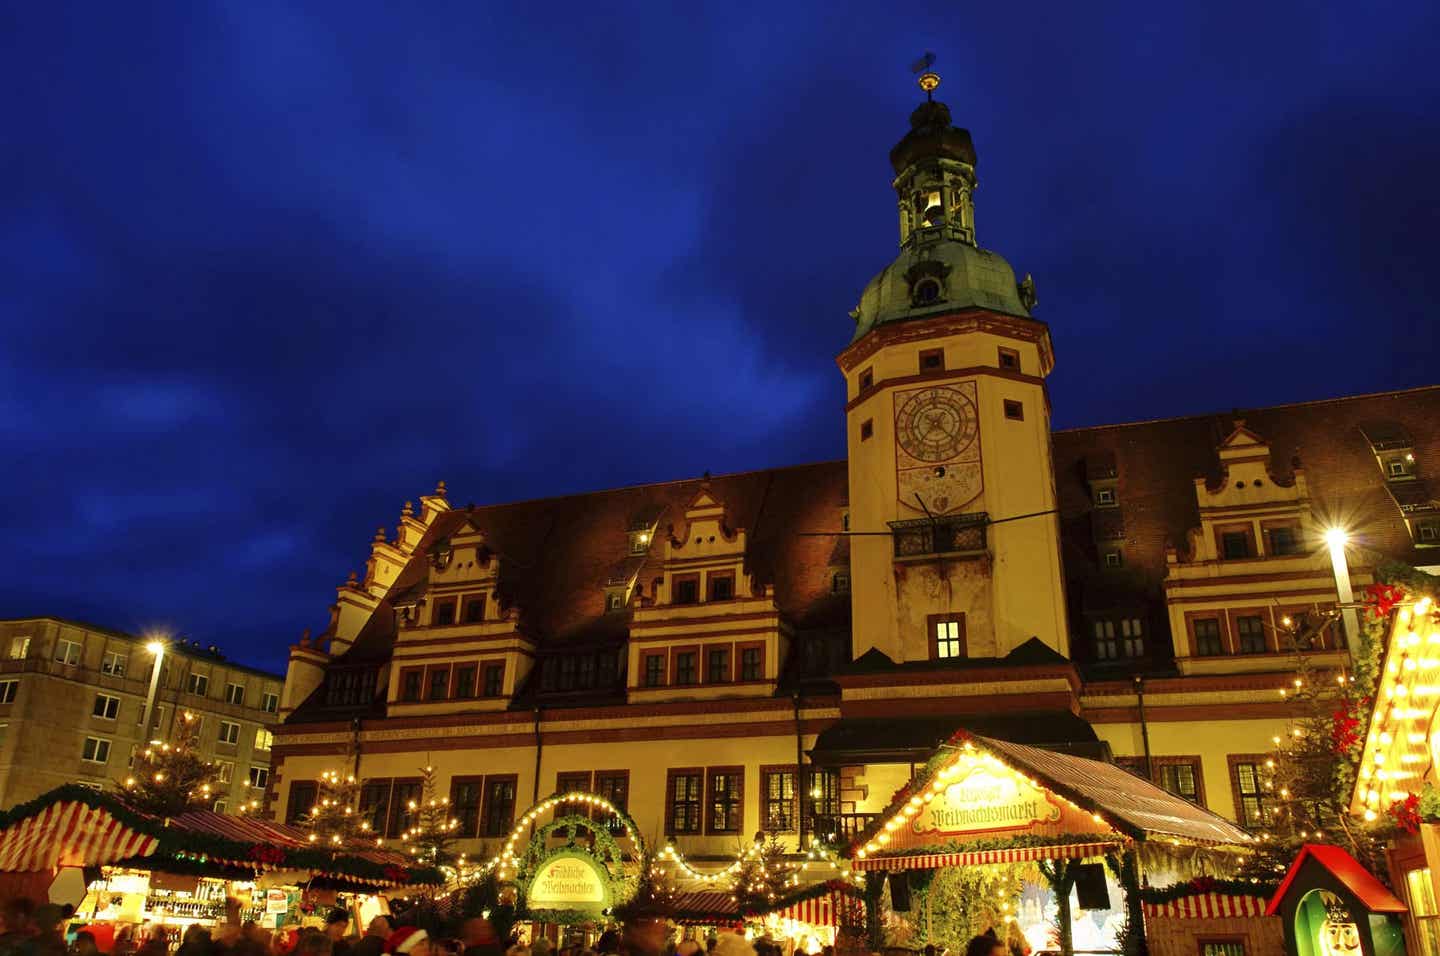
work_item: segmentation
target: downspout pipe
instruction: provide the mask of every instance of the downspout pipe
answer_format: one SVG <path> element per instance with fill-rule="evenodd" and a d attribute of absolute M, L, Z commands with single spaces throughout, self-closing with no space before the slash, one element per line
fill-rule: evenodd
<path fill-rule="evenodd" d="M 1133 679 L 1138 705 L 1138 714 L 1142 738 L 1145 774 L 1146 779 L 1153 780 L 1153 773 L 1151 749 L 1145 712 L 1144 693 L 1144 677 L 1137 675 Z"/>
<path fill-rule="evenodd" d="M 803 736 L 801 716 L 802 695 L 798 687 L 792 696 L 794 713 L 795 733 L 796 765 L 795 781 L 798 810 L 798 840 L 797 847 L 800 852 L 804 852 L 806 848 L 806 817 L 805 808 L 809 795 L 807 777 L 803 760 Z"/>
<path fill-rule="evenodd" d="M 534 709 L 535 768 L 532 790 L 532 806 L 539 802 L 539 794 L 543 749 L 543 740 L 541 730 L 542 709 L 537 705 Z M 534 832 L 534 825 L 532 821 L 531 830 L 532 837 Z"/>

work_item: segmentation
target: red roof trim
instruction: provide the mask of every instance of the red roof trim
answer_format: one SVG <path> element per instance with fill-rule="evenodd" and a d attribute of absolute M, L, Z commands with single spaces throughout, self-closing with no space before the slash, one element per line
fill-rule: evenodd
<path fill-rule="evenodd" d="M 1354 857 L 1338 846 L 1318 844 L 1305 844 L 1293 863 L 1266 908 L 1266 916 L 1277 915 L 1282 901 L 1287 895 L 1306 859 L 1312 858 L 1334 876 L 1369 911 L 1379 913 L 1405 913 L 1407 906 L 1362 866 Z"/>

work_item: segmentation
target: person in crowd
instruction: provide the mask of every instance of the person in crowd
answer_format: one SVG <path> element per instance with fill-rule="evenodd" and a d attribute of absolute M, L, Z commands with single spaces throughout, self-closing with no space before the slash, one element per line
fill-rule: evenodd
<path fill-rule="evenodd" d="M 687 938 L 680 941 L 677 945 L 675 951 L 675 956 L 703 956 L 699 942 L 693 938 Z"/>
<path fill-rule="evenodd" d="M 386 951 L 397 956 L 434 956 L 434 949 L 425 930 L 412 926 L 406 926 L 395 929 L 387 940 Z"/>
<path fill-rule="evenodd" d="M 544 936 L 537 935 L 530 947 L 532 956 L 552 956 L 553 948 L 549 939 Z"/>
<path fill-rule="evenodd" d="M 135 956 L 136 946 L 133 927 L 126 923 L 116 932 L 111 952 L 112 956 Z"/>
<path fill-rule="evenodd" d="M 297 938 L 295 946 L 292 952 L 295 956 L 332 956 L 334 942 L 327 932 L 311 928 L 302 931 Z"/>
<path fill-rule="evenodd" d="M 517 943 L 509 948 L 506 952 L 504 956 L 531 956 L 531 948 L 527 945 Z"/>
<path fill-rule="evenodd" d="M 82 930 L 76 933 L 75 939 L 70 949 L 71 956 L 101 956 L 93 932 Z"/>
<path fill-rule="evenodd" d="M 382 956 L 386 939 L 393 932 L 393 928 L 387 916 L 382 914 L 374 917 L 370 922 L 363 937 L 350 946 L 352 956 Z"/>
<path fill-rule="evenodd" d="M 62 926 L 66 918 L 64 908 L 55 904 L 47 903 L 34 908 L 32 922 L 33 933 L 32 952 L 37 956 L 66 956 L 67 948 L 63 935 Z"/>
<path fill-rule="evenodd" d="M 489 920 L 482 917 L 471 917 L 462 924 L 461 936 L 464 947 L 462 956 L 503 956 L 504 949 Z"/>
<path fill-rule="evenodd" d="M 992 932 L 988 932 L 972 938 L 966 947 L 966 956 L 1009 956 L 1009 950 L 1005 943 Z"/>
<path fill-rule="evenodd" d="M 3 920 L 3 932 L 0 932 L 0 956 L 34 956 L 34 930 L 33 919 L 35 908 L 33 901 L 25 897 L 14 897 L 5 901 L 0 908 L 0 920 Z"/>
<path fill-rule="evenodd" d="M 717 934 L 715 944 L 711 951 L 711 956 L 757 956 L 757 949 L 741 935 L 733 932 L 722 932 Z"/>
<path fill-rule="evenodd" d="M 351 956 L 351 946 L 347 939 L 350 916 L 347 910 L 340 908 L 335 908 L 328 914 L 323 933 L 331 940 L 333 956 Z"/>
<path fill-rule="evenodd" d="M 607 929 L 601 935 L 596 943 L 595 950 L 598 956 L 618 956 L 620 943 L 620 934 L 615 929 Z"/>
<path fill-rule="evenodd" d="M 147 936 L 136 951 L 134 956 L 168 956 L 168 947 L 165 934 L 158 929 Z"/>
<path fill-rule="evenodd" d="M 197 924 L 192 924 L 185 929 L 180 946 L 176 952 L 176 956 L 213 956 L 214 948 L 209 930 Z"/>

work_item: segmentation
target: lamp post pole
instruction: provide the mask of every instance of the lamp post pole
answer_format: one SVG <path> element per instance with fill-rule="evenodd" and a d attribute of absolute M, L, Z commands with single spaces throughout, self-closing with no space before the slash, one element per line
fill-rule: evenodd
<path fill-rule="evenodd" d="M 1325 540 L 1329 550 L 1348 648 L 1354 661 L 1359 661 L 1359 637 L 1358 619 L 1354 603 L 1354 597 L 1345 549 L 1348 542 L 1348 535 L 1342 528 L 1331 528 L 1325 534 Z"/>
<path fill-rule="evenodd" d="M 165 645 L 158 641 L 151 641 L 146 647 L 154 656 L 154 662 L 142 719 L 142 744 L 149 742 L 152 715 L 160 679 L 165 651 Z"/>

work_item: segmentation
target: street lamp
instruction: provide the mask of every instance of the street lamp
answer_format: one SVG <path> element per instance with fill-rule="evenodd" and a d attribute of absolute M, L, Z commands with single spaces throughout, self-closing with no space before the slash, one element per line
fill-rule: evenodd
<path fill-rule="evenodd" d="M 163 640 L 153 639 L 146 643 L 145 649 L 154 656 L 154 663 L 142 719 L 142 740 L 148 740 L 151 727 L 151 720 L 161 674 L 166 645 Z"/>
<path fill-rule="evenodd" d="M 1324 532 L 1324 540 L 1329 550 L 1347 641 L 1353 660 L 1359 661 L 1359 633 L 1357 616 L 1354 606 L 1354 598 L 1345 550 L 1349 540 L 1349 534 L 1342 528 L 1332 526 Z"/>

